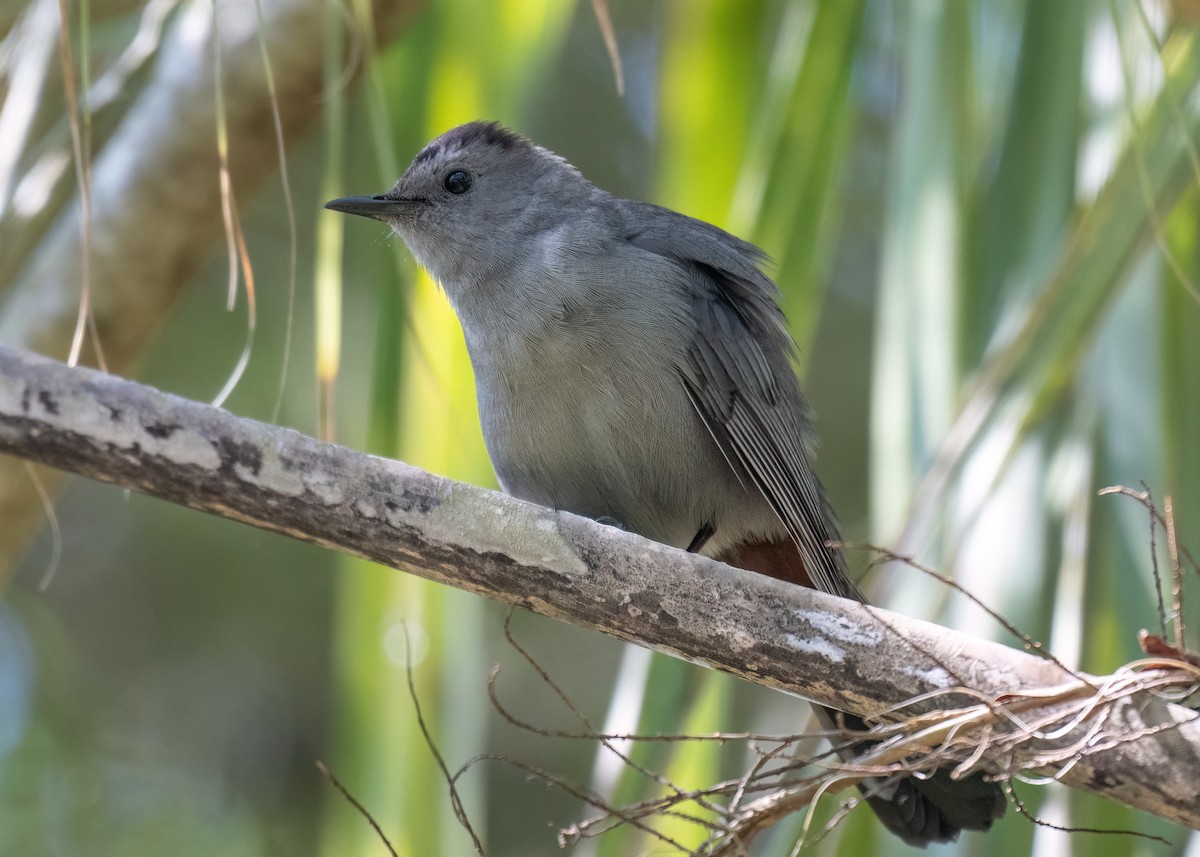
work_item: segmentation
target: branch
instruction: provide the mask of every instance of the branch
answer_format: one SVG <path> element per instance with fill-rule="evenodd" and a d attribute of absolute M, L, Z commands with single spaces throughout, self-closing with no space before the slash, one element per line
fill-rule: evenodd
<path fill-rule="evenodd" d="M 1105 679 L 1081 678 L 1044 659 L 935 625 L 756 575 L 584 519 L 439 477 L 404 464 L 356 452 L 90 370 L 71 368 L 38 356 L 0 346 L 0 450 L 364 558 L 645 646 L 882 722 L 903 722 L 914 715 L 928 747 L 959 746 L 966 763 L 1001 775 L 1040 770 L 1069 784 L 1191 827 L 1200 827 L 1200 793 L 1194 781 L 1200 734 L 1196 713 L 1143 688 L 1177 689 L 1195 683 L 1195 673 L 1161 660 Z"/>

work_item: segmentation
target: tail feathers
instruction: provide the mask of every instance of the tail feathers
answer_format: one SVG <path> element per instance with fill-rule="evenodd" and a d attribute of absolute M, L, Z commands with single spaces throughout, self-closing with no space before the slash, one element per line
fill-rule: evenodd
<path fill-rule="evenodd" d="M 880 821 L 893 833 L 910 845 L 923 847 L 931 843 L 955 840 L 962 830 L 987 831 L 994 821 L 1004 814 L 1006 803 L 1003 792 L 996 783 L 986 782 L 980 774 L 953 781 L 947 769 L 938 769 L 925 780 L 908 777 L 897 782 L 895 791 L 886 799 L 878 795 L 870 795 L 866 799 Z"/>
<path fill-rule="evenodd" d="M 980 773 L 956 780 L 952 778 L 948 769 L 939 769 L 922 779 L 912 776 L 889 782 L 878 780 L 863 783 L 860 787 L 868 803 L 885 827 L 910 845 L 922 847 L 934 842 L 952 841 L 964 830 L 985 831 L 1005 813 L 1007 803 L 1002 789 L 998 783 L 986 781 Z M 850 729 L 866 729 L 865 723 L 856 717 L 817 707 L 817 713 L 823 724 L 831 729 L 838 718 Z M 861 752 L 868 745 L 865 741 L 850 748 L 843 755 L 848 758 Z"/>
<path fill-rule="evenodd" d="M 931 843 L 954 840 L 962 830 L 986 830 L 1005 813 L 1006 799 L 999 784 L 985 781 L 979 774 L 957 780 L 952 779 L 948 770 L 940 769 L 923 779 L 912 776 L 874 780 L 861 786 L 868 803 L 885 826 L 910 845 L 922 847 Z M 730 564 L 796 584 L 812 587 L 813 581 L 795 544 L 787 538 L 772 542 L 744 543 L 722 553 L 717 558 Z M 839 720 L 850 730 L 866 730 L 866 724 L 859 717 L 816 706 L 816 711 L 826 729 L 836 729 Z M 866 602 L 855 584 L 844 573 L 836 579 L 838 591 L 833 594 Z M 869 742 L 862 742 L 846 749 L 842 755 L 848 761 L 869 746 Z"/>

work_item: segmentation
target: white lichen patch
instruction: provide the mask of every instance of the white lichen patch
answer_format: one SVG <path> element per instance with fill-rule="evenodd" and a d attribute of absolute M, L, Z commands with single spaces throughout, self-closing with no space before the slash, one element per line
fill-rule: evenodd
<path fill-rule="evenodd" d="M 846 651 L 829 640 L 821 637 L 804 638 L 788 632 L 785 636 L 785 643 L 792 649 L 803 654 L 815 654 L 833 663 L 843 663 L 846 658 Z"/>
<path fill-rule="evenodd" d="M 169 438 L 160 441 L 148 436 L 142 443 L 143 448 L 150 452 L 157 451 L 161 454 L 180 464 L 195 466 L 210 470 L 216 470 L 219 466 L 219 457 L 209 440 L 199 433 L 184 429 L 178 429 Z"/>
<path fill-rule="evenodd" d="M 495 500 L 481 489 L 458 487 L 443 497 L 442 502 L 423 517 L 422 524 L 430 538 L 450 543 L 468 544 L 483 552 L 493 552 L 509 556 L 517 563 L 559 572 L 565 575 L 582 575 L 587 573 L 587 566 L 562 537 L 551 514 L 538 515 L 531 523 L 528 514 L 518 514 L 513 506 L 519 502 L 510 498 L 501 498 L 503 506 L 492 515 L 483 514 Z"/>
<path fill-rule="evenodd" d="M 794 610 L 793 615 L 810 625 L 819 635 L 854 646 L 870 646 L 877 645 L 883 640 L 883 629 L 874 624 L 865 624 L 835 613 L 811 610 Z"/>
<path fill-rule="evenodd" d="M 378 510 L 374 505 L 363 499 L 357 499 L 354 504 L 354 508 L 357 514 L 368 519 L 378 517 Z"/>
<path fill-rule="evenodd" d="M 904 665 L 899 668 L 902 674 L 914 678 L 923 683 L 937 687 L 944 688 L 958 685 L 957 681 L 942 667 L 937 665 L 926 667 L 919 667 L 911 665 Z"/>
<path fill-rule="evenodd" d="M 274 493 L 291 497 L 302 496 L 306 489 L 305 474 L 297 468 L 285 465 L 276 448 L 271 443 L 261 443 L 255 446 L 260 455 L 255 467 L 239 461 L 234 464 L 234 471 L 238 478 L 244 482 Z"/>
<path fill-rule="evenodd" d="M 178 464 L 216 470 L 220 465 L 220 458 L 209 440 L 201 433 L 176 424 L 170 415 L 163 415 L 161 420 L 136 411 L 133 407 L 117 408 L 101 401 L 86 389 L 64 388 L 43 391 L 30 397 L 30 414 L 50 424 L 83 433 L 96 443 L 124 450 L 139 449 L 145 455 L 167 459 Z"/>
<path fill-rule="evenodd" d="M 316 470 L 307 472 L 303 475 L 303 481 L 308 490 L 326 505 L 338 505 L 344 502 L 345 497 L 342 485 L 326 471 Z"/>

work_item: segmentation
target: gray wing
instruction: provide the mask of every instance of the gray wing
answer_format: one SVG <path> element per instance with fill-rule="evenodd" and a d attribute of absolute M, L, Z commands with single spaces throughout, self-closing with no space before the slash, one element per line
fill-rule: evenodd
<path fill-rule="evenodd" d="M 838 536 L 824 493 L 812 469 L 807 443 L 813 434 L 809 412 L 790 362 L 794 346 L 776 299 L 777 289 L 759 267 L 765 255 L 757 248 L 709 224 L 654 206 L 629 202 L 634 211 L 628 221 L 642 225 L 624 237 L 639 247 L 674 260 L 685 274 L 697 330 L 679 374 L 688 395 L 708 430 L 739 477 L 759 490 L 785 526 L 815 586 L 824 591 L 861 600 L 861 594 L 848 577 L 840 550 L 825 546 Z"/>

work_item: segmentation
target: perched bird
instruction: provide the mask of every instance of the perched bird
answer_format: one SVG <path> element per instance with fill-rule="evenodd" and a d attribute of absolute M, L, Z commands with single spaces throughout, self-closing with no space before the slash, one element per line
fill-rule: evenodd
<path fill-rule="evenodd" d="M 485 442 L 502 488 L 516 497 L 610 522 L 660 542 L 715 557 L 736 566 L 853 599 L 865 600 L 846 570 L 832 513 L 810 462 L 815 428 L 791 361 L 794 348 L 760 249 L 708 223 L 647 203 L 618 198 L 592 185 L 565 159 L 494 123 L 475 122 L 454 128 L 426 145 L 391 191 L 379 195 L 337 199 L 325 207 L 386 222 L 441 285 L 460 319 L 474 371 Z M 954 838 L 961 829 L 986 830 L 1006 809 L 1001 789 L 977 776 L 955 781 L 941 770 L 929 778 L 876 782 L 866 789 L 869 802 L 888 829 L 916 846 Z"/>

